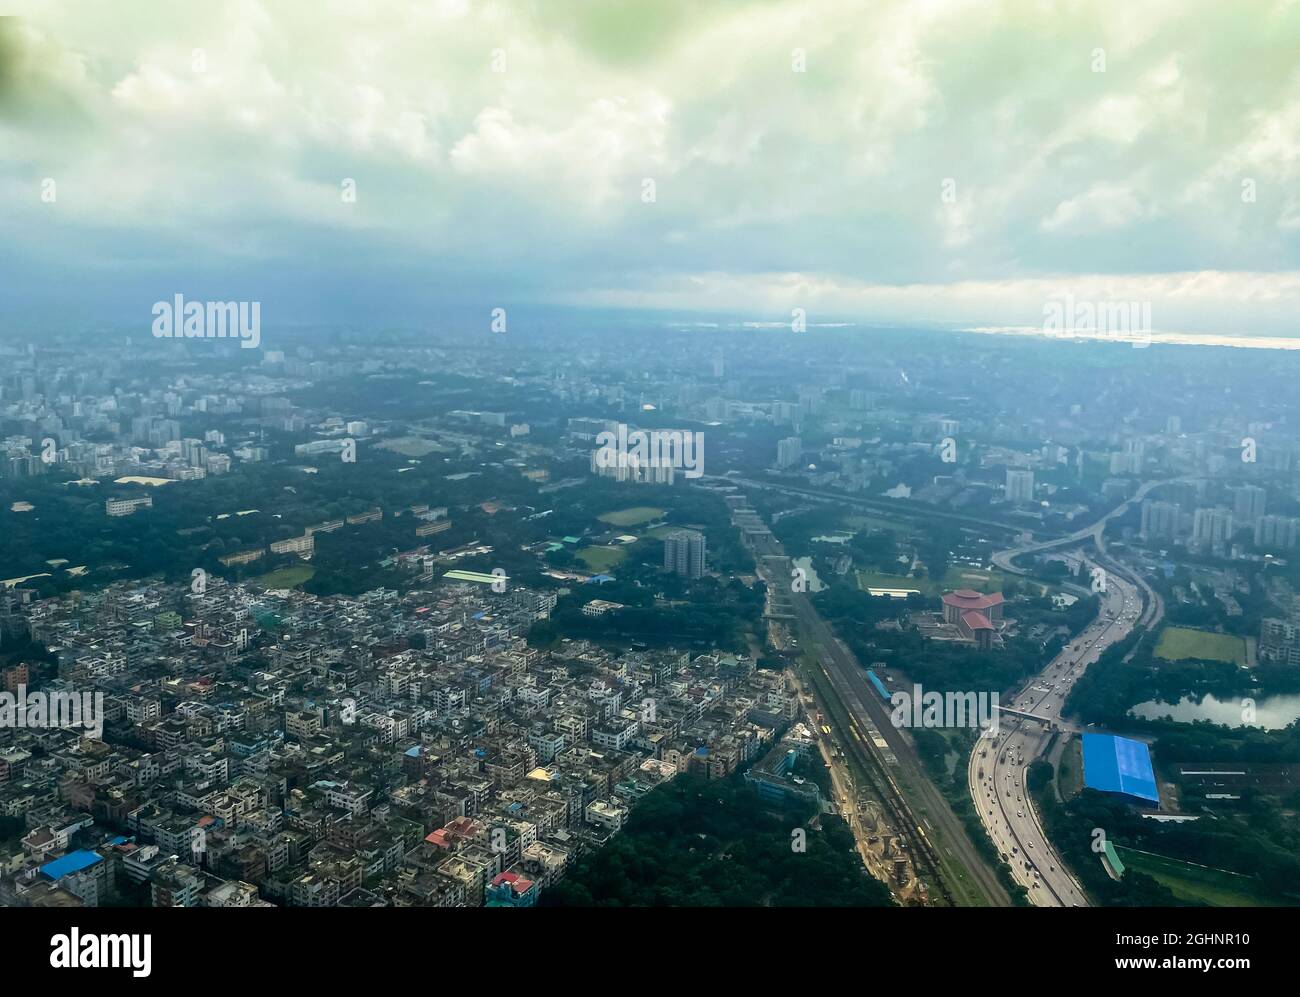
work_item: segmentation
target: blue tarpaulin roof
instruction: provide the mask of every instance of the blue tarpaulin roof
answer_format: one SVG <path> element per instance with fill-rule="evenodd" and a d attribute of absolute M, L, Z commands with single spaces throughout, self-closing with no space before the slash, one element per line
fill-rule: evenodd
<path fill-rule="evenodd" d="M 85 850 L 79 850 L 67 854 L 40 867 L 40 871 L 49 878 L 56 881 L 66 876 L 80 871 L 102 861 L 102 856 L 93 851 Z"/>
<path fill-rule="evenodd" d="M 1145 743 L 1113 735 L 1083 734 L 1084 781 L 1087 787 L 1107 792 L 1120 793 L 1158 804 L 1159 797 L 1148 747 Z"/>

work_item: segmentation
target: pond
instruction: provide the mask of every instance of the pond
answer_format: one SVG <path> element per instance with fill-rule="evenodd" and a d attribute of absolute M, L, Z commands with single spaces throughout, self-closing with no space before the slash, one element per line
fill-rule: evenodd
<path fill-rule="evenodd" d="M 1221 700 L 1212 695 L 1206 695 L 1198 702 L 1193 698 L 1185 697 L 1175 704 L 1149 700 L 1130 709 L 1131 714 L 1144 719 L 1157 719 L 1169 717 L 1178 722 L 1190 723 L 1205 720 L 1230 727 L 1246 727 L 1242 717 L 1242 698 Z M 1282 729 L 1300 718 L 1300 694 L 1284 694 L 1255 699 L 1255 719 L 1252 725 L 1271 730 Z"/>

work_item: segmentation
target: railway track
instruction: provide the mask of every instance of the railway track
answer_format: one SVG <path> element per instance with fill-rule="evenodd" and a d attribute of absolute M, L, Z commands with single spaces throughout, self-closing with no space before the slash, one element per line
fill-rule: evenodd
<path fill-rule="evenodd" d="M 869 714 L 857 691 L 827 661 L 831 652 L 828 648 L 825 655 L 813 655 L 817 663 L 809 669 L 817 694 L 824 701 L 829 715 L 842 714 L 843 721 L 837 716 L 837 728 L 848 733 L 840 738 L 845 750 L 852 754 L 858 770 L 868 783 L 867 789 L 883 807 L 894 834 L 906 845 L 917 877 L 925 884 L 928 894 L 941 896 L 948 905 L 957 905 L 944 874 L 937 852 L 890 773 L 868 731 L 864 730 L 858 718 Z M 758 571 L 768 586 L 776 588 L 793 601 L 789 577 L 775 576 L 767 557 L 785 558 L 783 549 L 773 537 L 747 544 L 754 555 Z M 794 614 L 805 627 L 805 636 L 812 636 L 812 628 L 807 626 L 806 614 L 816 612 L 801 598 Z"/>
<path fill-rule="evenodd" d="M 844 695 L 835 689 L 836 679 L 818 658 L 817 666 L 810 666 L 812 683 L 829 716 L 841 712 L 845 720 L 841 729 L 846 730 L 850 736 L 840 740 L 865 780 L 864 789 L 881 804 L 892 833 L 905 843 L 916 875 L 925 884 L 928 896 L 939 895 L 950 907 L 957 904 L 944 879 L 937 853 L 878 754 L 876 749 L 850 709 L 844 705 Z"/>

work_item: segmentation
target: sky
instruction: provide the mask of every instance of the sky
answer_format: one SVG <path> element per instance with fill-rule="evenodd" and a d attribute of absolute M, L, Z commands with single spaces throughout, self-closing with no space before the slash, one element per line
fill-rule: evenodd
<path fill-rule="evenodd" d="M 754 322 L 788 322 L 796 307 L 817 324 L 939 325 L 995 331 L 1041 330 L 1048 300 L 1148 302 L 1154 330 L 1172 336 L 1300 336 L 1300 3 L 1167 0 L 1077 3 L 850 0 L 364 0 L 211 0 L 202 4 L 10 0 L 0 24 L 0 328 L 66 321 L 148 327 L 151 303 L 173 297 L 261 301 L 264 324 L 431 322 L 440 316 L 540 304 L 727 315 Z"/>

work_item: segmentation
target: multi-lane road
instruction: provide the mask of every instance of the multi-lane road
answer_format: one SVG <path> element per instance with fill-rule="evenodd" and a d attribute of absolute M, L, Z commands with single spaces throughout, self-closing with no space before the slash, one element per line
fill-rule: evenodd
<path fill-rule="evenodd" d="M 1191 481 L 1190 477 L 1144 482 L 1134 495 L 1120 504 L 1096 522 L 1067 535 L 998 552 L 992 556 L 993 564 L 1002 570 L 1018 573 L 1024 572 L 1013 565 L 1014 559 L 1020 556 L 1057 548 L 1091 542 L 1095 543 L 1100 553 L 1105 553 L 1104 530 L 1109 521 L 1122 515 L 1134 504 L 1142 501 L 1153 488 L 1179 481 Z"/>
<path fill-rule="evenodd" d="M 1043 719 L 1033 720 L 1001 713 L 995 733 L 980 738 L 968 761 L 968 786 L 980 818 L 1001 857 L 1035 904 L 1043 906 L 1086 906 L 1085 895 L 1044 834 L 1026 785 L 1027 768 L 1048 749 L 1053 729 L 1069 729 L 1060 716 L 1064 702 L 1074 682 L 1109 646 L 1127 636 L 1144 612 L 1141 589 L 1111 565 L 1097 618 L 1059 653 L 1040 674 L 1029 680 L 1005 706 Z"/>
<path fill-rule="evenodd" d="M 1026 573 L 1014 563 L 1018 556 L 1058 548 L 1077 548 L 1088 569 L 1103 568 L 1105 580 L 1098 617 L 1004 705 L 1038 719 L 1002 714 L 996 734 L 979 739 L 968 764 L 968 787 L 977 812 L 998 853 L 1035 904 L 1046 906 L 1087 905 L 1086 896 L 1044 835 L 1025 783 L 1028 767 L 1050 747 L 1054 731 L 1069 730 L 1060 714 L 1072 685 L 1110 646 L 1126 637 L 1135 626 L 1154 626 L 1164 609 L 1147 582 L 1106 554 L 1105 526 L 1166 481 L 1144 483 L 1133 496 L 1094 523 L 1065 536 L 999 551 L 992 562 L 1004 572 Z M 1006 904 L 1007 894 L 938 790 L 928 779 L 911 739 L 890 722 L 889 710 L 868 685 L 862 666 L 815 611 L 806 595 L 783 587 L 802 631 L 816 645 L 820 665 L 853 721 L 865 724 L 884 744 L 911 791 L 911 804 L 925 814 L 929 832 L 917 823 L 914 834 L 925 850 L 932 851 L 934 832 L 971 880 L 970 884 L 987 903 Z M 852 498 L 740 479 L 733 483 L 805 494 L 813 498 L 853 504 Z M 780 544 L 770 537 L 758 545 L 758 554 L 782 555 Z M 1095 544 L 1096 554 L 1089 560 L 1082 548 Z M 1005 525 L 973 520 L 969 523 L 1006 529 Z"/>
<path fill-rule="evenodd" d="M 1098 616 L 1037 675 L 1026 683 L 1006 706 L 1041 719 L 1030 719 L 1002 713 L 996 734 L 980 738 L 968 762 L 968 787 L 979 816 L 1004 861 L 1035 904 L 1046 906 L 1086 906 L 1087 898 L 1044 835 L 1025 782 L 1029 766 L 1050 748 L 1054 730 L 1065 733 L 1071 729 L 1061 718 L 1062 707 L 1075 681 L 1112 645 L 1128 636 L 1135 626 L 1153 628 L 1163 613 L 1162 601 L 1145 580 L 1108 556 L 1104 536 L 1106 525 L 1167 480 L 1143 483 L 1134 495 L 1098 521 L 1066 536 L 999 552 L 991 559 L 1002 571 L 1025 573 L 1014 562 L 1020 555 L 1077 546 L 1090 576 L 1100 567 L 1103 588 Z M 1089 560 L 1082 550 L 1090 542 L 1097 553 Z"/>

